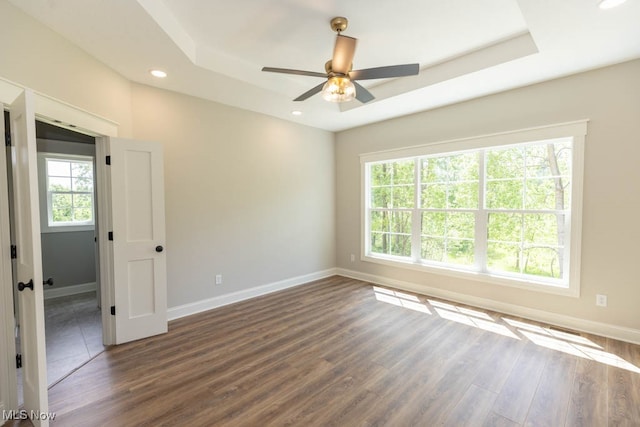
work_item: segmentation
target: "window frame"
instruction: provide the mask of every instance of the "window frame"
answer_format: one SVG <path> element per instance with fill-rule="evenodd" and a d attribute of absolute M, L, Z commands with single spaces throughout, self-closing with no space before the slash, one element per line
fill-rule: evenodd
<path fill-rule="evenodd" d="M 361 261 L 494 284 L 572 297 L 580 297 L 580 272 L 584 159 L 585 138 L 587 133 L 587 120 L 570 122 L 462 139 L 442 141 L 410 147 L 360 154 L 361 172 Z M 416 163 L 415 173 L 417 186 L 420 171 L 417 166 L 422 156 L 451 155 L 467 151 L 563 139 L 572 139 L 572 164 L 570 214 L 566 221 L 565 252 L 566 280 L 562 283 L 539 276 L 526 276 L 518 273 L 510 274 L 478 269 L 478 263 L 485 264 L 486 251 L 481 253 L 480 260 L 476 249 L 475 264 L 469 267 L 463 265 L 456 267 L 450 264 L 430 262 L 428 265 L 420 261 L 421 255 L 416 258 L 370 253 L 368 202 L 371 196 L 367 168 L 370 163 L 413 159 Z M 412 236 L 418 235 L 418 239 L 413 238 L 413 246 L 420 242 L 421 228 L 421 221 L 416 221 L 416 211 L 420 216 L 424 210 L 418 204 L 418 197 L 416 193 L 413 207 Z M 484 192 L 484 155 L 479 155 L 479 191 Z M 475 221 L 481 227 L 476 227 L 474 242 L 481 236 L 487 233 L 488 221 Z M 485 207 L 483 193 L 479 199 L 481 203 L 475 211 L 476 215 L 486 215 L 494 210 Z M 412 254 L 421 253 L 417 248 L 412 248 Z"/>
<path fill-rule="evenodd" d="M 95 168 L 95 157 L 88 155 L 68 154 L 44 152 L 38 152 L 39 189 L 41 206 L 40 213 L 41 233 L 87 231 L 91 231 L 95 229 L 96 217 Z M 92 220 L 83 222 L 51 224 L 52 203 L 51 194 L 48 188 L 48 183 L 49 177 L 47 165 L 47 160 L 56 160 L 72 162 L 76 161 L 81 162 L 87 162 L 91 164 L 93 176 L 93 192 L 85 192 L 91 194 L 92 204 Z"/>

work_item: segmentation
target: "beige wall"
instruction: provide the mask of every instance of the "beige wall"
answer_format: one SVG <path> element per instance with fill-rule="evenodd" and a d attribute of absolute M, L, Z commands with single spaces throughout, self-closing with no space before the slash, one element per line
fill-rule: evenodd
<path fill-rule="evenodd" d="M 133 84 L 133 134 L 136 139 L 162 141 L 165 151 L 165 174 L 169 295 L 170 307 L 335 267 L 334 138 L 332 133 L 297 125 L 293 123 L 142 85 Z M 223 285 L 213 286 L 215 274 L 223 274 Z"/>
<path fill-rule="evenodd" d="M 337 267 L 519 306 L 640 330 L 638 306 L 640 299 L 640 281 L 637 270 L 640 236 L 640 169 L 638 162 L 640 155 L 640 60 L 622 64 L 426 112 L 342 132 L 337 135 L 336 157 L 337 167 Z M 359 154 L 369 152 L 571 121 L 590 118 L 586 137 L 582 261 L 581 266 L 582 282 L 580 298 L 562 297 L 380 265 L 361 261 L 350 262 L 349 255 L 360 253 L 360 177 Z M 595 293 L 608 295 L 608 308 L 595 307 Z"/>

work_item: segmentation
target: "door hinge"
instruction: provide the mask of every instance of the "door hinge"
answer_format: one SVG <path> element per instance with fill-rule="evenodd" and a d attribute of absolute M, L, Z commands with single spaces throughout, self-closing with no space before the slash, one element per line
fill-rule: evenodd
<path fill-rule="evenodd" d="M 106 165 L 111 165 L 111 156 L 109 155 L 107 156 L 106 157 Z"/>
<path fill-rule="evenodd" d="M 113 237 L 113 231 L 109 231 L 108 234 L 108 239 L 109 241 L 113 241 L 114 240 Z"/>
<path fill-rule="evenodd" d="M 20 354 L 16 354 L 16 369 L 18 369 L 22 368 L 22 355 Z"/>
<path fill-rule="evenodd" d="M 110 309 L 110 311 L 111 315 L 115 316 L 116 314 L 116 308 L 115 306 L 111 306 Z"/>
<path fill-rule="evenodd" d="M 17 259 L 17 246 L 15 245 L 11 245 L 11 259 Z"/>

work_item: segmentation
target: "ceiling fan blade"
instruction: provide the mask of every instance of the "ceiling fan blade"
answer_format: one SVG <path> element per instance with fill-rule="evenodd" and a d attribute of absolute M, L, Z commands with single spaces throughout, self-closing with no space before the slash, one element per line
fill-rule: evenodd
<path fill-rule="evenodd" d="M 295 99 L 293 100 L 296 101 L 303 101 L 316 94 L 317 93 L 321 92 L 322 89 L 325 83 L 325 81 L 306 92 L 301 95 Z"/>
<path fill-rule="evenodd" d="M 357 39 L 350 37 L 338 34 L 335 45 L 331 68 L 333 72 L 346 75 L 351 68 L 353 59 L 355 52 L 355 48 Z"/>
<path fill-rule="evenodd" d="M 356 89 L 356 99 L 363 103 L 366 103 L 376 98 L 366 89 L 366 88 L 354 81 L 352 81 Z"/>
<path fill-rule="evenodd" d="M 349 73 L 350 80 L 362 80 L 373 79 L 408 76 L 413 75 L 417 75 L 419 72 L 419 64 L 415 63 L 416 64 L 406 64 L 390 66 L 386 66 L 366 69 L 359 70 L 355 70 Z"/>
<path fill-rule="evenodd" d="M 261 71 L 267 72 L 271 72 L 297 75 L 308 76 L 316 77 L 327 78 L 327 74 L 325 73 L 316 72 L 300 70 L 289 69 L 281 68 L 267 67 L 263 67 Z"/>

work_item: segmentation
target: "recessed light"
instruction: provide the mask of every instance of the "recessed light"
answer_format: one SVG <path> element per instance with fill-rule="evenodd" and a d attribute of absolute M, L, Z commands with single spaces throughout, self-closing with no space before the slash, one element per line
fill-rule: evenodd
<path fill-rule="evenodd" d="M 598 5 L 600 9 L 610 9 L 618 6 L 625 2 L 627 0 L 600 0 Z"/>
<path fill-rule="evenodd" d="M 291 115 L 298 116 L 302 115 L 302 111 L 296 110 L 295 110 L 290 113 L 293 114 Z"/>
<path fill-rule="evenodd" d="M 165 71 L 157 69 L 152 69 L 151 71 L 150 69 L 150 74 L 158 78 L 163 78 L 167 77 L 167 73 Z"/>

